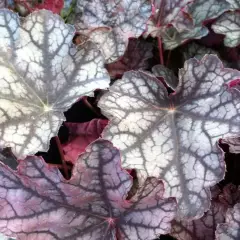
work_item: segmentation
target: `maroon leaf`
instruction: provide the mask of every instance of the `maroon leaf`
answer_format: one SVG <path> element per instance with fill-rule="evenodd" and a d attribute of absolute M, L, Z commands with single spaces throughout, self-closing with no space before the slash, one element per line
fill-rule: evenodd
<path fill-rule="evenodd" d="M 146 182 L 145 186 L 134 200 L 130 201 L 125 200 L 132 184 L 132 179 L 128 173 L 121 168 L 119 151 L 109 142 L 104 140 L 97 140 L 91 146 L 87 147 L 86 152 L 80 156 L 74 167 L 71 180 L 65 180 L 57 169 L 49 167 L 41 158 L 34 156 L 29 157 L 19 163 L 17 172 L 0 163 L 0 191 L 1 195 L 0 202 L 0 232 L 6 235 L 15 237 L 20 240 L 32 239 L 37 240 L 47 239 L 56 240 L 62 239 L 67 240 L 79 239 L 100 240 L 112 240 L 117 238 L 121 240 L 137 239 L 142 240 L 154 238 L 156 234 L 167 233 L 170 229 L 170 221 L 174 218 L 176 204 L 174 198 L 162 199 L 163 187 L 162 182 L 157 180 Z"/>
<path fill-rule="evenodd" d="M 69 141 L 65 144 L 63 144 L 63 148 L 65 159 L 65 160 L 70 161 L 71 161 L 74 165 L 77 160 L 79 155 L 84 152 L 87 146 L 98 138 L 99 138 L 103 130 L 108 123 L 108 120 L 96 119 L 91 120 L 91 121 L 83 123 L 65 123 L 65 124 L 68 128 L 70 132 L 70 136 Z"/>
<path fill-rule="evenodd" d="M 148 65 L 147 60 L 153 56 L 152 51 L 153 46 L 152 43 L 149 43 L 143 40 L 136 39 L 132 38 L 129 42 L 127 49 L 124 54 L 122 58 L 116 62 L 111 63 L 106 66 L 107 69 L 111 77 L 120 77 L 122 76 L 124 72 L 131 70 L 147 69 Z"/>
<path fill-rule="evenodd" d="M 44 9 L 52 11 L 54 13 L 55 13 L 59 14 L 61 11 L 64 5 L 64 0 L 44 0 L 39 3 L 39 1 L 35 0 L 30 1 L 28 0 L 15 0 L 15 2 L 25 8 L 28 12 L 29 13 L 35 11 L 39 9 Z"/>

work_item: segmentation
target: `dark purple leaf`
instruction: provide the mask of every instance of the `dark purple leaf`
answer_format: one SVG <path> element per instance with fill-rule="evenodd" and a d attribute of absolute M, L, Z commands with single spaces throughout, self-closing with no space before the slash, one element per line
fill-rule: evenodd
<path fill-rule="evenodd" d="M 148 59 L 153 57 L 152 50 L 154 45 L 143 40 L 135 39 L 133 39 L 133 38 L 129 40 L 129 43 L 126 51 L 121 59 L 115 62 L 109 64 L 108 63 L 106 67 L 111 77 L 117 77 L 122 76 L 124 72 L 131 70 L 147 69 L 148 65 L 147 61 Z"/>

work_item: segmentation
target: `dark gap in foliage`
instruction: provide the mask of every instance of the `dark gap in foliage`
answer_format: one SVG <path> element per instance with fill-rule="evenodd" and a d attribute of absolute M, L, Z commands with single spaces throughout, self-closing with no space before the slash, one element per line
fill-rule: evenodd
<path fill-rule="evenodd" d="M 154 239 L 155 240 L 177 240 L 177 239 L 169 235 L 162 235 L 158 238 Z"/>

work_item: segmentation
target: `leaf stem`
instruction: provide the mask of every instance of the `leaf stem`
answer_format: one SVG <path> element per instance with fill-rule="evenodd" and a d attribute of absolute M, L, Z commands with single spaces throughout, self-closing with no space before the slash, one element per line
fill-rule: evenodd
<path fill-rule="evenodd" d="M 58 137 L 57 135 L 55 138 L 55 139 L 58 149 L 62 163 L 62 166 L 64 174 L 66 179 L 69 179 L 70 176 L 69 176 L 67 164 L 66 165 L 65 159 L 62 148 L 62 146 Z"/>
<path fill-rule="evenodd" d="M 163 49 L 162 44 L 162 40 L 160 36 L 156 38 L 158 39 L 158 44 L 160 59 L 160 64 L 163 65 L 164 65 Z"/>

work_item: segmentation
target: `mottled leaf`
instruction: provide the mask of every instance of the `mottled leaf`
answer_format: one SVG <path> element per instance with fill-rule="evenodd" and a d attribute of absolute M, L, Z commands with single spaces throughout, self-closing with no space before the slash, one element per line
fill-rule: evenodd
<path fill-rule="evenodd" d="M 129 43 L 126 51 L 121 59 L 115 62 L 106 65 L 106 67 L 111 77 L 117 77 L 122 76 L 124 72 L 131 70 L 147 69 L 149 67 L 147 61 L 148 59 L 153 57 L 152 51 L 153 47 L 153 44 L 140 39 L 137 39 L 133 38 L 129 40 Z"/>
<path fill-rule="evenodd" d="M 225 223 L 218 224 L 216 232 L 216 240 L 238 240 L 240 237 L 240 203 L 238 203 L 232 208 L 228 209 L 227 213 L 226 214 L 226 218 Z"/>
<path fill-rule="evenodd" d="M 216 18 L 226 11 L 230 9 L 230 4 L 226 1 L 228 0 L 207 0 L 209 1 L 203 0 L 198 0 L 189 5 L 188 12 L 192 17 L 194 21 L 195 26 L 200 26 L 204 21 Z"/>
<path fill-rule="evenodd" d="M 65 158 L 65 160 L 70 161 L 74 164 L 78 158 L 79 155 L 84 152 L 87 146 L 94 141 L 99 138 L 104 128 L 108 123 L 108 121 L 107 120 L 97 119 L 90 120 L 92 121 L 81 123 L 65 123 L 65 124 L 68 128 L 70 136 L 70 137 L 67 143 L 63 145 L 63 150 Z"/>
<path fill-rule="evenodd" d="M 189 59 L 194 57 L 195 58 L 199 60 L 201 60 L 204 55 L 209 54 L 217 54 L 215 55 L 219 54 L 214 50 L 210 48 L 208 48 L 202 45 L 197 44 L 193 42 L 189 44 L 184 48 L 183 55 L 185 61 Z"/>
<path fill-rule="evenodd" d="M 165 50 L 166 49 L 171 50 L 177 47 L 182 44 L 191 39 L 199 39 L 208 34 L 208 31 L 206 27 L 198 26 L 193 29 L 189 31 L 184 31 L 179 33 L 174 27 L 171 27 L 166 30 L 162 36 L 163 41 Z"/>
<path fill-rule="evenodd" d="M 187 12 L 191 17 L 193 19 L 193 23 L 194 27 L 192 29 L 188 30 L 187 28 L 180 32 L 175 28 L 173 27 L 169 29 L 167 29 L 165 33 L 161 34 L 163 38 L 164 44 L 165 49 L 173 49 L 175 48 L 186 41 L 190 39 L 199 39 L 207 35 L 208 34 L 208 30 L 206 27 L 202 26 L 204 21 L 215 18 L 222 14 L 224 12 L 230 9 L 230 4 L 224 0 L 219 1 L 217 0 L 211 0 L 207 1 L 203 0 L 197 0 L 199 1 L 194 1 L 190 4 L 187 7 Z"/>
<path fill-rule="evenodd" d="M 168 86 L 174 89 L 177 87 L 178 83 L 178 79 L 175 75 L 173 71 L 170 69 L 169 69 L 163 65 L 158 64 L 160 65 L 155 65 L 152 69 L 153 74 L 157 77 L 162 77 Z"/>
<path fill-rule="evenodd" d="M 190 2 L 195 1 L 193 0 L 153 0 L 153 6 L 154 4 L 153 12 L 154 20 L 156 24 L 156 26 L 162 26 L 160 27 L 166 26 L 174 21 L 175 19 L 184 7 Z"/>
<path fill-rule="evenodd" d="M 224 45 L 230 47 L 235 47 L 239 45 L 240 43 L 240 13 L 238 12 L 226 12 L 212 25 L 212 29 L 217 33 L 226 35 L 225 36 L 224 41 Z"/>
<path fill-rule="evenodd" d="M 215 239 L 215 233 L 217 224 L 221 223 L 225 221 L 225 215 L 228 208 L 239 202 L 240 198 L 240 189 L 233 185 L 231 184 L 225 186 L 223 190 L 221 190 L 217 187 L 213 188 L 211 192 L 212 197 L 210 209 L 205 213 L 202 218 L 191 221 L 180 221 L 174 220 L 172 224 L 172 231 L 171 235 L 175 237 L 179 240 L 211 240 Z"/>
<path fill-rule="evenodd" d="M 1 194 L 0 203 L 0 232 L 6 235 L 16 237 L 20 240 L 23 239 L 31 239 L 40 240 L 45 239 L 58 240 L 62 239 L 67 240 L 79 239 L 98 240 L 111 240 L 115 239 L 124 240 L 138 240 L 152 239 L 158 234 L 163 234 L 170 231 L 170 222 L 173 218 L 175 214 L 176 203 L 173 198 L 163 199 L 163 184 L 160 180 L 149 181 L 145 184 L 140 194 L 134 200 L 126 201 L 127 194 L 132 185 L 132 178 L 120 165 L 120 155 L 118 150 L 112 146 L 110 142 L 103 140 L 98 140 L 86 148 L 86 153 L 80 156 L 76 163 L 70 180 L 65 180 L 57 169 L 48 166 L 41 158 L 33 156 L 27 158 L 19 163 L 18 171 L 15 172 L 0 163 L 0 190 Z"/>
<path fill-rule="evenodd" d="M 240 7 L 240 1 L 238 0 L 226 0 L 229 4 L 230 2 L 231 10 L 238 10 Z"/>
<path fill-rule="evenodd" d="M 161 82 L 152 75 L 141 71 L 132 71 L 125 73 L 120 81 L 116 81 L 110 88 L 109 92 L 100 99 L 99 104 L 103 114 L 111 121 L 103 132 L 103 138 L 110 140 L 121 150 L 123 161 L 123 167 L 137 169 L 142 176 L 141 180 L 149 176 L 161 177 L 164 181 L 166 188 L 166 196 L 176 196 L 179 203 L 178 215 L 182 218 L 200 218 L 209 207 L 210 201 L 209 188 L 222 179 L 225 171 L 225 165 L 222 159 L 216 143 L 218 139 L 230 135 L 240 134 L 240 110 L 239 97 L 232 94 L 223 89 L 223 84 L 239 78 L 240 72 L 229 69 L 224 69 L 220 60 L 214 55 L 206 55 L 200 62 L 194 58 L 185 62 L 184 68 L 179 70 L 179 84 L 174 93 L 168 97 L 167 91 Z"/>
<path fill-rule="evenodd" d="M 103 35 L 99 34 L 97 38 L 94 38 L 100 42 L 109 41 L 113 44 L 109 46 L 106 44 L 100 47 L 104 52 L 108 51 L 112 54 L 105 57 L 107 64 L 116 60 L 123 55 L 126 49 L 128 42 L 128 38 L 133 37 L 138 37 L 145 31 L 146 27 L 146 23 L 151 14 L 151 6 L 150 1 L 146 0 L 134 0 L 130 1 L 122 0 L 114 0 L 110 1 L 104 0 L 94 0 L 90 1 L 86 0 L 78 0 L 77 5 L 79 10 L 77 23 L 75 24 L 78 30 L 86 32 L 92 37 L 88 30 L 105 27 L 109 28 L 109 33 L 107 37 L 104 33 Z M 108 37 L 111 39 L 105 39 Z"/>
<path fill-rule="evenodd" d="M 72 26 L 64 24 L 63 20 L 49 11 L 43 10 L 35 12 L 24 19 L 20 28 L 18 15 L 8 10 L 0 10 L 0 44 L 2 47 L 0 53 L 0 70 L 1 74 L 0 83 L 1 87 L 0 92 L 0 144 L 4 147 L 8 146 L 12 147 L 13 153 L 20 158 L 27 154 L 32 154 L 38 151 L 46 151 L 49 145 L 49 141 L 52 136 L 56 135 L 60 126 L 65 119 L 63 112 L 67 110 L 80 96 L 91 94 L 93 90 L 100 87 L 104 88 L 108 86 L 109 81 L 109 77 L 104 67 L 104 62 L 100 53 L 93 44 L 87 43 L 79 49 L 72 45 L 72 39 L 75 31 Z"/>
<path fill-rule="evenodd" d="M 210 48 L 208 48 L 202 45 L 197 44 L 193 42 L 191 43 L 190 43 L 184 48 L 183 49 L 183 57 L 185 61 L 189 59 L 194 57 L 195 58 L 199 60 L 201 60 L 204 55 L 209 54 L 214 54 L 218 56 L 220 59 L 218 52 Z M 224 67 L 230 67 L 230 64 L 226 61 L 222 60 Z"/>

